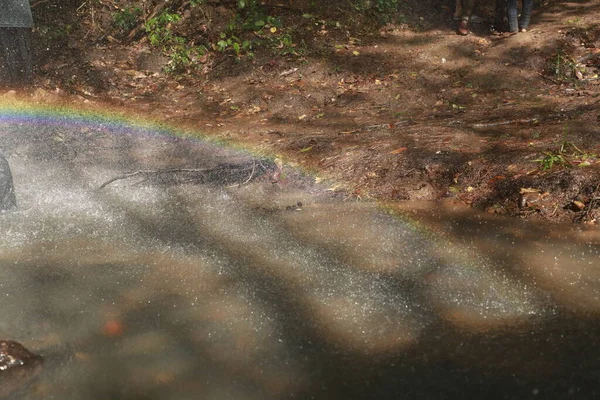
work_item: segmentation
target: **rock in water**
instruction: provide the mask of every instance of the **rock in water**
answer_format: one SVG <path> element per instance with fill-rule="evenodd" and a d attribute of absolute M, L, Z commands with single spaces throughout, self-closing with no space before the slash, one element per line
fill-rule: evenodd
<path fill-rule="evenodd" d="M 29 386 L 33 379 L 40 372 L 42 363 L 42 357 L 33 353 L 17 342 L 6 340 L 0 340 L 0 399 L 22 391 Z"/>
<path fill-rule="evenodd" d="M 15 192 L 14 194 L 14 189 L 12 176 L 8 161 L 6 159 L 3 155 L 0 155 L 0 211 L 4 211 L 13 209 L 17 207 Z"/>
<path fill-rule="evenodd" d="M 6 340 L 0 340 L 0 373 L 16 367 L 26 366 L 32 363 L 38 363 L 41 361 L 41 357 L 31 352 L 19 343 L 14 341 Z"/>

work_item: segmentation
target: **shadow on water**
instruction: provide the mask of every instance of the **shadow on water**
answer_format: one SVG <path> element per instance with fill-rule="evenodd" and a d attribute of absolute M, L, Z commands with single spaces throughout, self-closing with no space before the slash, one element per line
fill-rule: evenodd
<path fill-rule="evenodd" d="M 36 379 L 13 398 L 231 399 L 331 399 L 594 398 L 599 366 L 598 236 L 567 233 L 514 221 L 482 220 L 478 216 L 453 214 L 438 206 L 416 217 L 395 217 L 371 204 L 339 200 L 308 179 L 286 169 L 274 184 L 275 166 L 247 155 L 186 139 L 144 135 L 135 131 L 83 130 L 69 126 L 20 126 L 4 126 L 1 145 L 9 153 L 20 207 L 15 213 L 1 215 L 0 298 L 2 335 L 20 341 L 47 359 Z M 100 190 L 102 183 L 138 170 L 156 171 L 194 169 L 194 178 L 155 180 L 156 174 L 115 180 Z M 210 180 L 200 170 L 216 174 Z"/>

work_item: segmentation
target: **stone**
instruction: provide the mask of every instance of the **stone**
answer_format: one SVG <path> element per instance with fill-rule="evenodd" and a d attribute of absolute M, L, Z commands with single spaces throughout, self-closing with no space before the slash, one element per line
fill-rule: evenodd
<path fill-rule="evenodd" d="M 7 160 L 4 156 L 0 154 L 0 212 L 12 210 L 16 208 L 17 204 L 15 195 L 12 175 L 9 164 Z"/>

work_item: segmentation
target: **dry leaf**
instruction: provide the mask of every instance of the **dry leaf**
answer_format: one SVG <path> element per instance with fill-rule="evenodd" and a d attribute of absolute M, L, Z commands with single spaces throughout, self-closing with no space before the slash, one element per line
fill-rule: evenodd
<path fill-rule="evenodd" d="M 407 147 L 402 147 L 398 148 L 389 152 L 389 154 L 400 154 L 406 151 L 407 149 Z"/>

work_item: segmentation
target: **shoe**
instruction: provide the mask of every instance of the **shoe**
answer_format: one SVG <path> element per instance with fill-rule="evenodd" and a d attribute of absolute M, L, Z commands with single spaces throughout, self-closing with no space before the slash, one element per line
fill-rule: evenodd
<path fill-rule="evenodd" d="M 464 36 L 468 35 L 470 32 L 468 28 L 468 21 L 464 20 L 462 20 L 459 25 L 457 30 L 457 34 Z"/>

